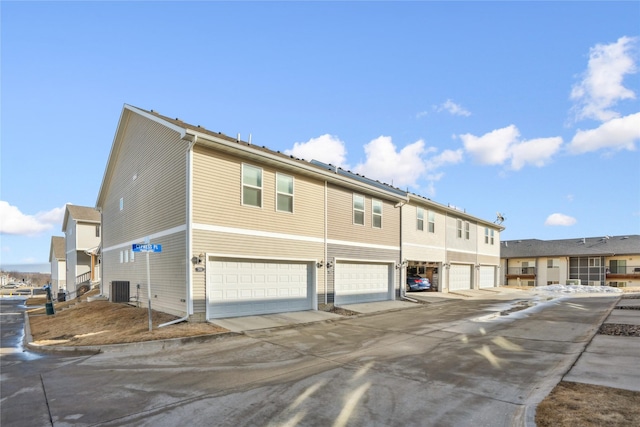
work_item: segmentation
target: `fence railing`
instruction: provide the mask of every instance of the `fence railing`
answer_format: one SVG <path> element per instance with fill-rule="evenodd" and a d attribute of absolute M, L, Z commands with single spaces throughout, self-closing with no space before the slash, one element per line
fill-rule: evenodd
<path fill-rule="evenodd" d="M 606 271 L 607 275 L 631 275 L 631 276 L 635 275 L 640 276 L 640 266 L 609 266 Z"/>
<path fill-rule="evenodd" d="M 515 276 L 520 275 L 535 275 L 536 273 L 536 268 L 534 267 L 511 267 L 507 269 L 507 274 Z"/>

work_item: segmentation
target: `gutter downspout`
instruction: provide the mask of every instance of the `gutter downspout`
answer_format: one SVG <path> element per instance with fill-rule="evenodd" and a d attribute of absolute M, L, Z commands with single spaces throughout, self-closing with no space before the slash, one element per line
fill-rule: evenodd
<path fill-rule="evenodd" d="M 193 135 L 192 139 L 189 143 L 186 154 L 186 175 L 187 180 L 186 197 L 186 256 L 187 260 L 186 283 L 186 297 L 185 301 L 186 305 L 186 314 L 184 317 L 158 325 L 159 328 L 182 322 L 188 320 L 189 316 L 192 312 L 192 294 L 193 270 L 189 261 L 191 249 L 192 237 L 192 188 L 193 184 L 192 175 L 192 166 L 193 148 L 197 141 L 197 135 Z"/>

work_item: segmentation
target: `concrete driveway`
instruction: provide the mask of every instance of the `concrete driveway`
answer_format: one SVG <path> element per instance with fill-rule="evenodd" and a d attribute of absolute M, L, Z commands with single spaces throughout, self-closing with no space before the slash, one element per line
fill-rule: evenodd
<path fill-rule="evenodd" d="M 606 296 L 551 300 L 539 299 L 524 300 L 516 293 L 512 299 L 460 299 L 361 316 L 319 322 L 296 327 L 260 330 L 179 346 L 161 343 L 145 346 L 120 346 L 98 355 L 57 359 L 37 376 L 21 377 L 20 366 L 2 363 L 2 426 L 64 425 L 146 426 L 205 425 L 228 426 L 504 426 L 523 425 L 532 418 L 533 409 L 569 370 L 619 298 Z M 22 395 L 39 392 L 46 405 L 34 404 L 30 413 L 23 412 Z M 5 393 L 5 384 L 11 384 L 9 393 Z"/>

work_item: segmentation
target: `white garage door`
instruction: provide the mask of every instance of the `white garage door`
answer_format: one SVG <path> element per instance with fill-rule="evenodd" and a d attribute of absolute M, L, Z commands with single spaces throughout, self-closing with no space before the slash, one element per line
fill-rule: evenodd
<path fill-rule="evenodd" d="M 495 287 L 495 266 L 481 266 L 480 269 L 479 288 L 486 288 Z"/>
<path fill-rule="evenodd" d="M 392 288 L 392 270 L 390 264 L 355 263 L 351 262 L 337 262 L 335 268 L 335 305 L 341 305 L 388 300 L 391 299 L 392 291 L 389 290 Z"/>
<path fill-rule="evenodd" d="M 471 289 L 471 265 L 452 264 L 449 271 L 449 290 L 467 290 Z"/>
<path fill-rule="evenodd" d="M 313 282 L 312 275 L 313 270 L 309 263 L 299 262 L 279 262 L 260 260 L 215 259 L 208 262 L 207 271 L 208 318 L 215 318 L 232 317 L 306 310 L 312 309 Z"/>

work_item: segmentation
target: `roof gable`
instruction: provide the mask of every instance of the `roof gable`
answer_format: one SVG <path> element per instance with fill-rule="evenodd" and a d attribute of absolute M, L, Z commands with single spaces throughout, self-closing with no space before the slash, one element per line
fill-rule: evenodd
<path fill-rule="evenodd" d="M 90 207 L 80 206 L 68 204 L 65 207 L 65 215 L 64 215 L 62 231 L 66 232 L 68 225 L 69 219 L 73 219 L 77 222 L 87 222 L 100 224 L 101 220 L 101 215 L 99 211 L 94 208 Z"/>

